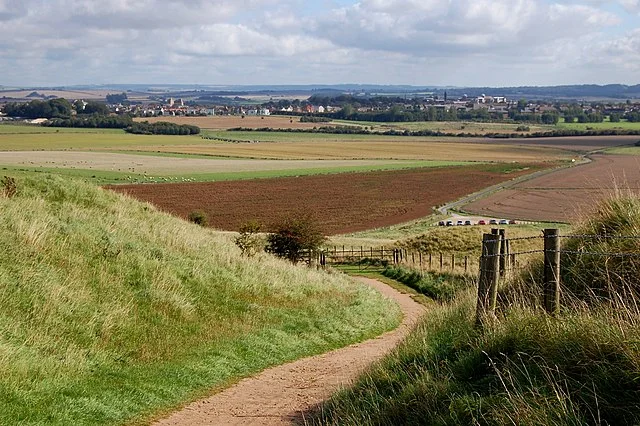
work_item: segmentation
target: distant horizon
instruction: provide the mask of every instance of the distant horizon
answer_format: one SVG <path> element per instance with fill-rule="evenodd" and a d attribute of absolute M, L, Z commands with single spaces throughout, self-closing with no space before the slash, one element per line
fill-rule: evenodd
<path fill-rule="evenodd" d="M 97 89 L 104 88 L 141 87 L 147 88 L 158 87 L 178 87 L 220 89 L 229 88 L 304 88 L 308 89 L 319 88 L 400 88 L 423 89 L 477 89 L 482 88 L 501 89 L 534 88 L 575 87 L 587 86 L 602 87 L 616 86 L 631 87 L 640 86 L 640 81 L 634 84 L 620 83 L 586 83 L 543 85 L 526 84 L 512 86 L 508 85 L 502 86 L 480 85 L 467 86 L 463 85 L 432 85 L 410 84 L 342 83 L 316 83 L 294 84 L 218 84 L 196 83 L 101 83 L 54 85 L 8 85 L 0 84 L 0 88 L 12 90 L 53 90 L 75 88 L 93 88 Z"/>

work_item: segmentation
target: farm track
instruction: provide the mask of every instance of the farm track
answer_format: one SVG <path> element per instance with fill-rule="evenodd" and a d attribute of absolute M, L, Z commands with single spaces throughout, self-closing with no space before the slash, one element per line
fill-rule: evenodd
<path fill-rule="evenodd" d="M 307 358 L 266 370 L 254 377 L 243 380 L 230 388 L 208 398 L 191 404 L 170 416 L 156 423 L 156 425 L 270 425 L 303 424 L 305 416 L 336 391 L 352 383 L 369 365 L 380 359 L 395 347 L 417 323 L 425 308 L 413 300 L 410 295 L 401 293 L 378 281 L 366 278 L 357 278 L 362 282 L 376 289 L 399 304 L 404 315 L 401 325 L 396 329 L 373 339 L 324 354 Z"/>

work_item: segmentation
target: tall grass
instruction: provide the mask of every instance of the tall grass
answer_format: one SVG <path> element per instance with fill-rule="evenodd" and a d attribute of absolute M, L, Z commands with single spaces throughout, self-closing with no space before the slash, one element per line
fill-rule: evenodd
<path fill-rule="evenodd" d="M 321 407 L 312 422 L 316 424 L 381 425 L 424 424 L 456 425 L 460 424 L 577 425 L 591 424 L 604 425 L 640 424 L 640 312 L 638 308 L 638 272 L 635 261 L 614 256 L 596 256 L 583 253 L 619 253 L 640 254 L 638 240 L 607 236 L 640 235 L 640 200 L 621 194 L 600 205 L 596 214 L 573 230 L 574 235 L 594 234 L 601 238 L 569 237 L 563 245 L 563 263 L 567 268 L 563 275 L 563 309 L 558 317 L 547 316 L 540 307 L 541 276 L 539 263 L 502 289 L 497 317 L 478 328 L 474 322 L 475 291 L 468 291 L 449 304 L 433 307 L 423 322 L 395 352 L 367 372 L 354 386 L 339 393 Z"/>
<path fill-rule="evenodd" d="M 480 332 L 474 325 L 474 294 L 470 291 L 452 304 L 433 308 L 424 321 L 396 351 L 371 369 L 351 388 L 337 394 L 322 407 L 312 424 L 367 425 L 438 424 L 445 425 L 478 424 L 582 425 L 587 424 L 637 424 L 640 420 L 640 346 L 633 342 L 640 342 L 640 328 L 638 323 L 611 321 L 609 311 L 593 312 L 576 311 L 564 315 L 561 321 L 525 309 L 515 308 Z"/>
<path fill-rule="evenodd" d="M 449 273 L 422 272 L 400 266 L 388 266 L 380 273 L 384 276 L 402 283 L 424 295 L 441 302 L 451 301 L 461 291 L 473 285 L 473 279 L 469 276 L 459 274 Z"/>
<path fill-rule="evenodd" d="M 11 198 L 0 195 L 0 383 L 0 424 L 109 424 L 148 418 L 266 367 L 368 338 L 394 326 L 399 320 L 399 309 L 372 290 L 352 283 L 340 275 L 331 275 L 293 266 L 264 255 L 245 260 L 230 239 L 155 210 L 152 206 L 83 183 L 48 177 L 17 179 L 17 194 Z"/>

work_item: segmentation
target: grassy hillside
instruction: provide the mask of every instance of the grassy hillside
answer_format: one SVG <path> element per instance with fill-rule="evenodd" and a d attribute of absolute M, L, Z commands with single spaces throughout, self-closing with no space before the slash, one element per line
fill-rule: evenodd
<path fill-rule="evenodd" d="M 480 327 L 475 326 L 475 289 L 464 293 L 451 304 L 433 307 L 425 320 L 397 350 L 366 373 L 355 386 L 334 396 L 314 419 L 314 424 L 371 425 L 432 424 L 443 425 L 475 424 L 482 425 L 520 424 L 529 425 L 640 424 L 640 319 L 638 273 L 638 238 L 617 238 L 637 234 L 640 229 L 640 198 L 619 197 L 603 204 L 594 216 L 574 230 L 575 235 L 596 234 L 599 238 L 568 238 L 564 243 L 565 250 L 572 252 L 564 254 L 562 313 L 554 318 L 541 311 L 539 273 L 524 270 L 522 276 L 502 288 L 497 318 Z M 633 256 L 604 256 L 591 253 L 629 253 Z M 588 254 L 576 256 L 578 250 Z"/>
<path fill-rule="evenodd" d="M 13 197 L 0 186 L 0 404 L 0 424 L 112 424 L 147 419 L 268 366 L 368 338 L 399 324 L 399 309 L 370 289 L 350 283 L 346 278 L 292 266 L 264 255 L 252 260 L 243 259 L 227 238 L 157 211 L 152 207 L 87 184 L 50 176 L 17 179 L 17 193 Z"/>

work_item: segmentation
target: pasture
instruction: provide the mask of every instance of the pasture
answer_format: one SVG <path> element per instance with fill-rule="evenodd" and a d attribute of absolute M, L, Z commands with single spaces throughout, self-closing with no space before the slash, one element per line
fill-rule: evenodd
<path fill-rule="evenodd" d="M 619 122 L 615 122 L 605 121 L 598 123 L 568 123 L 562 122 L 557 124 L 557 128 L 564 128 L 578 130 L 607 130 L 611 129 L 628 130 L 640 130 L 640 122 L 630 122 L 623 120 Z"/>
<path fill-rule="evenodd" d="M 515 133 L 527 134 L 537 132 L 554 130 L 554 126 L 537 124 L 502 123 L 496 122 L 455 121 L 445 122 L 426 121 L 424 122 L 376 122 L 362 121 L 340 120 L 334 120 L 334 124 L 366 127 L 375 131 L 383 132 L 389 130 L 404 130 L 415 131 L 428 130 L 454 134 L 463 133 L 469 133 L 481 136 L 490 133 L 506 134 Z M 530 127 L 528 131 L 517 130 L 522 126 Z"/>
<path fill-rule="evenodd" d="M 439 167 L 458 166 L 470 163 L 451 161 L 415 161 L 369 160 L 276 160 L 220 158 L 208 156 L 192 156 L 179 154 L 157 155 L 150 153 L 143 155 L 135 153 L 90 152 L 84 151 L 10 151 L 3 153 L 0 161 L 6 170 L 52 172 L 91 179 L 99 183 L 137 182 L 196 181 L 210 181 L 336 173 L 402 169 L 420 167 Z"/>

